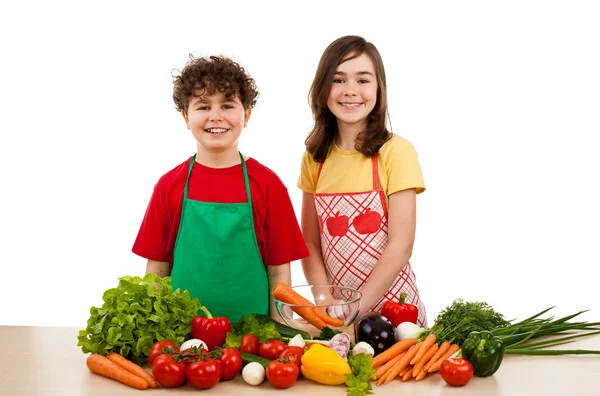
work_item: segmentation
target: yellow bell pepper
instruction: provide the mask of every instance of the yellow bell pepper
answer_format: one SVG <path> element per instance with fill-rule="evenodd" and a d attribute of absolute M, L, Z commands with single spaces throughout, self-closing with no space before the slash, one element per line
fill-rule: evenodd
<path fill-rule="evenodd" d="M 345 374 L 349 374 L 352 372 L 350 367 L 346 361 L 333 350 L 320 344 L 313 344 L 308 351 L 304 353 L 301 359 L 302 363 L 301 370 L 303 375 L 309 379 L 325 385 L 339 385 L 345 383 Z"/>

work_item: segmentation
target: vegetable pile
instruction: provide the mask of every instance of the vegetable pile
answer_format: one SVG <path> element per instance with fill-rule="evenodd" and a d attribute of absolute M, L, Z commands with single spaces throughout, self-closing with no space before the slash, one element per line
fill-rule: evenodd
<path fill-rule="evenodd" d="M 127 276 L 120 278 L 118 287 L 107 290 L 103 295 L 103 304 L 101 308 L 91 307 L 86 329 L 79 332 L 78 343 L 84 353 L 91 352 L 95 354 L 106 355 L 115 352 L 138 364 L 145 363 L 151 348 L 155 342 L 166 339 L 181 344 L 191 332 L 191 323 L 201 306 L 198 299 L 191 299 L 188 291 L 172 290 L 169 277 L 162 279 L 154 274 L 146 274 L 144 278 Z"/>

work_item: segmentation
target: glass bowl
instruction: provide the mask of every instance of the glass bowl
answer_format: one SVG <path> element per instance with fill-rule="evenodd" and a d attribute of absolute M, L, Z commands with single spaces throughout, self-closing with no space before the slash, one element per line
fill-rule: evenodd
<path fill-rule="evenodd" d="M 296 329 L 305 331 L 312 335 L 317 335 L 321 332 L 315 325 L 303 318 L 308 310 L 320 309 L 323 314 L 337 320 L 329 321 L 333 323 L 325 323 L 328 327 L 342 331 L 345 328 L 353 323 L 361 307 L 362 293 L 356 289 L 332 285 L 303 285 L 292 287 L 292 289 L 314 305 L 300 305 L 287 303 L 274 298 L 274 301 L 276 309 L 286 325 Z"/>

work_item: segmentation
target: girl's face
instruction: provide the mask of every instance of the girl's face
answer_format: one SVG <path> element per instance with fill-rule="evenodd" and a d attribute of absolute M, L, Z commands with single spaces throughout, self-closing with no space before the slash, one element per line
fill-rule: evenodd
<path fill-rule="evenodd" d="M 378 86 L 373 63 L 367 54 L 364 53 L 357 57 L 343 62 L 337 66 L 336 71 L 327 102 L 328 107 L 333 114 L 337 117 L 338 122 L 338 126 L 358 126 L 362 128 L 366 127 L 367 118 L 375 106 L 377 99 Z"/>

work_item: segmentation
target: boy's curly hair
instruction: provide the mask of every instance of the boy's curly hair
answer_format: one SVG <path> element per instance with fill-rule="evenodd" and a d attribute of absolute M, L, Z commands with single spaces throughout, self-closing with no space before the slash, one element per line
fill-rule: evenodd
<path fill-rule="evenodd" d="M 254 80 L 239 64 L 228 58 L 221 56 L 213 56 L 196 58 L 190 54 L 190 59 L 186 64 L 182 71 L 175 70 L 173 76 L 173 98 L 177 110 L 187 112 L 191 96 L 213 95 L 218 90 L 227 98 L 231 98 L 237 95 L 246 110 L 255 106 L 259 93 Z"/>

